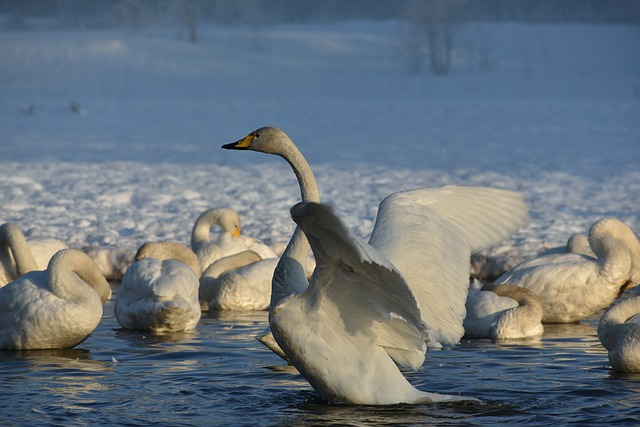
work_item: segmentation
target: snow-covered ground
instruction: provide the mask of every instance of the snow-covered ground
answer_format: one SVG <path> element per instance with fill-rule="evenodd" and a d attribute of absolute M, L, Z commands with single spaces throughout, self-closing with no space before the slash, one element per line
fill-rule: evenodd
<path fill-rule="evenodd" d="M 402 27 L 398 22 L 347 22 L 330 24 L 269 26 L 255 34 L 243 27 L 202 26 L 200 44 L 187 43 L 170 30 L 139 31 L 117 30 L 0 32 L 0 222 L 16 222 L 29 238 L 56 237 L 75 247 L 95 246 L 130 252 L 146 241 L 173 240 L 188 243 L 192 224 L 203 210 L 224 205 L 240 211 L 246 233 L 281 248 L 294 228 L 287 211 L 300 197 L 293 173 L 283 160 L 256 153 L 228 152 L 219 148 L 266 124 L 281 127 L 296 142 L 315 170 L 323 200 L 333 204 L 358 236 L 369 236 L 379 201 L 390 192 L 415 187 L 453 184 L 494 186 L 522 191 L 531 207 L 531 226 L 487 254 L 514 261 L 563 243 L 572 232 L 584 232 L 601 216 L 617 216 L 640 235 L 640 127 L 640 29 L 630 26 L 579 25 L 471 24 L 458 30 L 453 69 L 448 76 L 435 76 L 426 71 L 411 73 L 401 49 Z"/>

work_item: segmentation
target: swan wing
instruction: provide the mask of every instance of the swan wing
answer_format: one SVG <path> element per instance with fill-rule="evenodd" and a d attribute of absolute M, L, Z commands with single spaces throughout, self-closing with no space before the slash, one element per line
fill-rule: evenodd
<path fill-rule="evenodd" d="M 309 202 L 303 202 L 294 206 L 291 211 L 294 220 L 306 234 L 316 259 L 317 266 L 306 293 L 312 307 L 328 303 L 336 307 L 343 326 L 348 334 L 369 336 L 391 356 L 398 364 L 416 369 L 423 365 L 425 349 L 426 325 L 422 322 L 418 306 L 412 292 L 394 266 L 374 248 L 351 233 L 336 216 L 330 206 Z M 328 319 L 328 324 L 336 324 L 337 319 Z"/>
<path fill-rule="evenodd" d="M 424 320 L 431 327 L 430 342 L 451 345 L 456 344 L 464 333 L 465 304 L 469 285 L 470 253 L 504 240 L 525 224 L 528 218 L 526 205 L 521 194 L 509 191 L 489 188 L 448 186 L 440 188 L 423 188 L 395 193 L 384 199 L 380 204 L 376 221 L 369 243 L 388 258 L 401 273 L 415 295 Z"/>

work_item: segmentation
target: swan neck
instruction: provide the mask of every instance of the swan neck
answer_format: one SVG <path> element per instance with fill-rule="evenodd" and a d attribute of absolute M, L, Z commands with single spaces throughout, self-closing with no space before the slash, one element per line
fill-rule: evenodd
<path fill-rule="evenodd" d="M 32 254 L 27 241 L 19 227 L 11 223 L 5 223 L 0 228 L 0 246 L 3 252 L 3 258 L 9 258 L 8 264 L 15 266 L 15 270 L 16 278 L 30 271 L 38 270 L 37 264 Z"/>
<path fill-rule="evenodd" d="M 277 265 L 272 282 L 271 306 L 273 307 L 284 298 L 293 294 L 298 294 L 304 291 L 308 285 L 305 268 L 307 258 L 311 250 L 308 240 L 300 228 L 296 227 L 294 232 Z M 295 145 L 291 144 L 288 149 L 281 155 L 291 166 L 299 183 L 302 201 L 320 202 L 320 195 L 314 175 L 308 163 Z"/>
<path fill-rule="evenodd" d="M 227 272 L 243 267 L 261 260 L 261 257 L 254 251 L 249 250 L 224 257 L 217 260 L 207 268 L 204 274 L 209 277 L 217 278 Z"/>
<path fill-rule="evenodd" d="M 48 278 L 51 291 L 60 298 L 68 300 L 85 301 L 90 298 L 95 292 L 99 296 L 102 304 L 106 302 L 111 295 L 111 289 L 103 274 L 95 263 L 89 256 L 78 250 L 61 250 L 51 260 L 48 267 Z"/>
<path fill-rule="evenodd" d="M 222 212 L 218 209 L 211 209 L 201 214 L 197 219 L 192 230 L 191 239 L 191 245 L 195 250 L 195 246 L 204 242 L 210 242 L 211 227 L 219 223 Z"/>
<path fill-rule="evenodd" d="M 310 166 L 300 151 L 293 144 L 282 156 L 291 166 L 295 174 L 299 184 L 301 193 L 301 197 L 303 201 L 307 201 L 320 202 L 320 197 L 319 192 L 315 178 Z"/>
<path fill-rule="evenodd" d="M 640 297 L 634 297 L 619 302 L 609 308 L 602 316 L 598 325 L 598 335 L 604 346 L 608 348 L 609 346 L 614 344 L 618 337 L 616 332 L 617 326 L 623 324 L 636 315 L 640 313 Z"/>

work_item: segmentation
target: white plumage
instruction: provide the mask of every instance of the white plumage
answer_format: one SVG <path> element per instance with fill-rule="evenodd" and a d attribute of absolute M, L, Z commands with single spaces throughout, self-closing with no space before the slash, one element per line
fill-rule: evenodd
<path fill-rule="evenodd" d="M 202 271 L 206 270 L 212 263 L 221 258 L 247 250 L 251 250 L 259 255 L 261 259 L 276 258 L 276 254 L 269 246 L 257 239 L 242 235 L 240 218 L 237 212 L 228 208 L 214 208 L 203 212 L 195 221 L 191 237 L 191 247 L 198 257 Z M 214 242 L 211 238 L 211 228 L 215 225 L 221 226 L 222 230 Z"/>
<path fill-rule="evenodd" d="M 506 191 L 477 188 L 447 187 L 440 189 L 419 189 L 392 194 L 380 204 L 375 227 L 368 243 L 352 235 L 329 207 L 317 203 L 319 196 L 311 169 L 289 138 L 278 128 L 261 128 L 239 141 L 222 148 L 254 150 L 283 156 L 293 168 L 300 185 L 303 202 L 292 208 L 292 217 L 298 225 L 273 275 L 270 325 L 275 339 L 288 358 L 323 398 L 334 403 L 378 404 L 460 400 L 466 398 L 422 392 L 412 387 L 395 364 L 417 369 L 423 364 L 428 339 L 444 344 L 455 344 L 462 335 L 471 251 L 502 240 L 523 224 L 526 218 L 526 207 L 520 195 Z M 309 284 L 303 269 L 310 242 L 317 265 Z"/>
<path fill-rule="evenodd" d="M 486 285 L 480 289 L 470 289 L 466 304 L 467 313 L 463 323 L 466 338 L 490 338 L 494 340 L 518 339 L 541 336 L 544 330 L 542 322 L 543 307 L 533 293 L 523 288 L 505 284 L 501 285 Z"/>
<path fill-rule="evenodd" d="M 156 332 L 177 332 L 195 328 L 201 317 L 201 310 L 198 294 L 199 263 L 195 255 L 189 248 L 175 242 L 163 242 L 159 243 L 146 243 L 138 250 L 135 261 L 126 271 L 115 299 L 114 312 L 119 323 L 123 328 L 136 330 Z"/>
<path fill-rule="evenodd" d="M 0 289 L 0 349 L 12 350 L 70 348 L 80 343 L 90 335 L 100 322 L 103 311 L 103 304 L 111 295 L 111 289 L 97 266 L 87 255 L 78 250 L 66 249 L 54 254 L 46 271 L 32 271 L 23 275 Z"/>
<path fill-rule="evenodd" d="M 497 279 L 496 282 L 510 284 L 527 288 L 537 296 L 544 308 L 543 322 L 554 322 L 558 323 L 578 321 L 609 306 L 626 289 L 640 283 L 640 243 L 630 228 L 620 221 L 612 218 L 605 218 L 594 223 L 589 232 L 589 244 L 596 257 L 575 253 L 560 253 L 543 255 L 520 263 Z"/>
<path fill-rule="evenodd" d="M 613 370 L 621 372 L 640 372 L 640 296 L 636 296 L 620 301 L 611 306 L 603 315 L 599 323 L 597 332 L 602 345 L 607 349 L 609 362 Z"/>
<path fill-rule="evenodd" d="M 248 250 L 243 252 L 218 259 L 205 270 L 200 279 L 200 298 L 206 302 L 209 310 L 265 310 L 269 308 L 271 293 L 271 280 L 276 266 L 278 262 L 278 258 L 261 259 L 260 255 L 252 250 Z"/>

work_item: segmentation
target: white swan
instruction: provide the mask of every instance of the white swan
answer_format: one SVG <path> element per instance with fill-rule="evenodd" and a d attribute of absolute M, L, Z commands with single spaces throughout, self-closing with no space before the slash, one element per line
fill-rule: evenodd
<path fill-rule="evenodd" d="M 32 271 L 23 275 L 14 281 L 0 289 L 0 349 L 12 350 L 70 348 L 80 343 L 90 335 L 100 322 L 103 312 L 103 304 L 111 295 L 111 289 L 97 266 L 87 255 L 78 250 L 66 249 L 54 254 L 46 271 Z"/>
<path fill-rule="evenodd" d="M 261 259 L 260 255 L 251 249 L 236 254 L 227 256 L 219 259 L 209 266 L 202 275 L 200 279 L 200 298 L 207 303 L 208 310 L 265 310 L 269 308 L 271 292 L 271 280 L 276 266 L 278 262 L 278 258 Z"/>
<path fill-rule="evenodd" d="M 416 369 L 424 362 L 427 338 L 443 344 L 455 344 L 462 335 L 468 282 L 470 251 L 505 238 L 523 224 L 526 217 L 526 208 L 519 194 L 493 189 L 450 187 L 439 189 L 421 189 L 396 193 L 386 198 L 380 205 L 375 227 L 368 244 L 352 235 L 328 207 L 310 202 L 320 199 L 311 169 L 291 140 L 278 128 L 260 128 L 238 142 L 222 146 L 229 149 L 246 149 L 279 155 L 288 161 L 297 176 L 304 202 L 292 207 L 292 216 L 298 226 L 279 262 L 273 277 L 270 313 L 270 325 L 276 341 L 292 363 L 324 399 L 334 403 L 387 404 L 407 402 L 463 400 L 467 398 L 422 392 L 414 388 L 401 373 L 395 363 Z M 309 284 L 303 267 L 309 247 L 302 230 L 308 238 L 316 258 L 317 266 Z"/>
<path fill-rule="evenodd" d="M 497 279 L 495 283 L 504 283 L 524 287 L 536 294 L 544 309 L 543 322 L 565 323 L 578 321 L 609 306 L 625 289 L 635 286 L 640 280 L 640 244 L 630 228 L 620 221 L 612 218 L 605 218 L 594 223 L 590 229 L 588 238 L 591 249 L 597 256 L 596 258 L 576 253 L 563 253 L 543 255 L 520 263 Z"/>
<path fill-rule="evenodd" d="M 25 237 L 19 227 L 13 223 L 5 223 L 0 226 L 0 287 L 5 285 L 15 280 L 30 271 L 38 270 L 38 265 L 32 253 Z"/>
<path fill-rule="evenodd" d="M 257 239 L 241 235 L 241 225 L 240 218 L 237 212 L 228 208 L 214 208 L 204 212 L 198 217 L 193 226 L 191 238 L 191 247 L 198 257 L 202 271 L 218 259 L 247 250 L 251 250 L 257 253 L 262 259 L 277 258 L 276 254 L 269 246 Z M 210 234 L 212 225 L 219 225 L 222 229 L 215 242 L 211 240 Z"/>
<path fill-rule="evenodd" d="M 598 336 L 603 346 L 607 349 L 609 362 L 613 370 L 621 372 L 640 372 L 640 295 L 620 301 L 611 306 L 603 315 L 600 320 L 598 327 Z"/>
<path fill-rule="evenodd" d="M 198 295 L 200 268 L 197 258 L 193 252 L 185 246 L 174 242 L 161 242 L 157 243 L 144 243 L 136 254 L 135 261 L 126 271 L 115 299 L 114 310 L 117 319 L 122 328 L 154 332 L 177 332 L 195 328 L 201 317 L 201 309 Z"/>
<path fill-rule="evenodd" d="M 537 256 L 542 256 L 546 255 L 564 253 L 573 253 L 585 255 L 592 257 L 596 257 L 596 256 L 591 249 L 587 236 L 579 233 L 575 233 L 570 236 L 565 245 L 551 248 L 542 252 Z"/>
<path fill-rule="evenodd" d="M 131 264 L 135 257 L 136 250 L 131 248 L 118 248 L 91 246 L 83 247 L 81 250 L 91 257 L 101 270 L 107 280 L 117 281 L 121 280 L 126 270 Z"/>
<path fill-rule="evenodd" d="M 467 313 L 463 323 L 466 338 L 489 338 L 496 340 L 518 339 L 541 336 L 544 330 L 541 322 L 543 313 L 542 305 L 534 294 L 526 289 L 510 285 L 494 285 L 490 284 L 478 289 L 469 291 L 466 305 Z"/>

